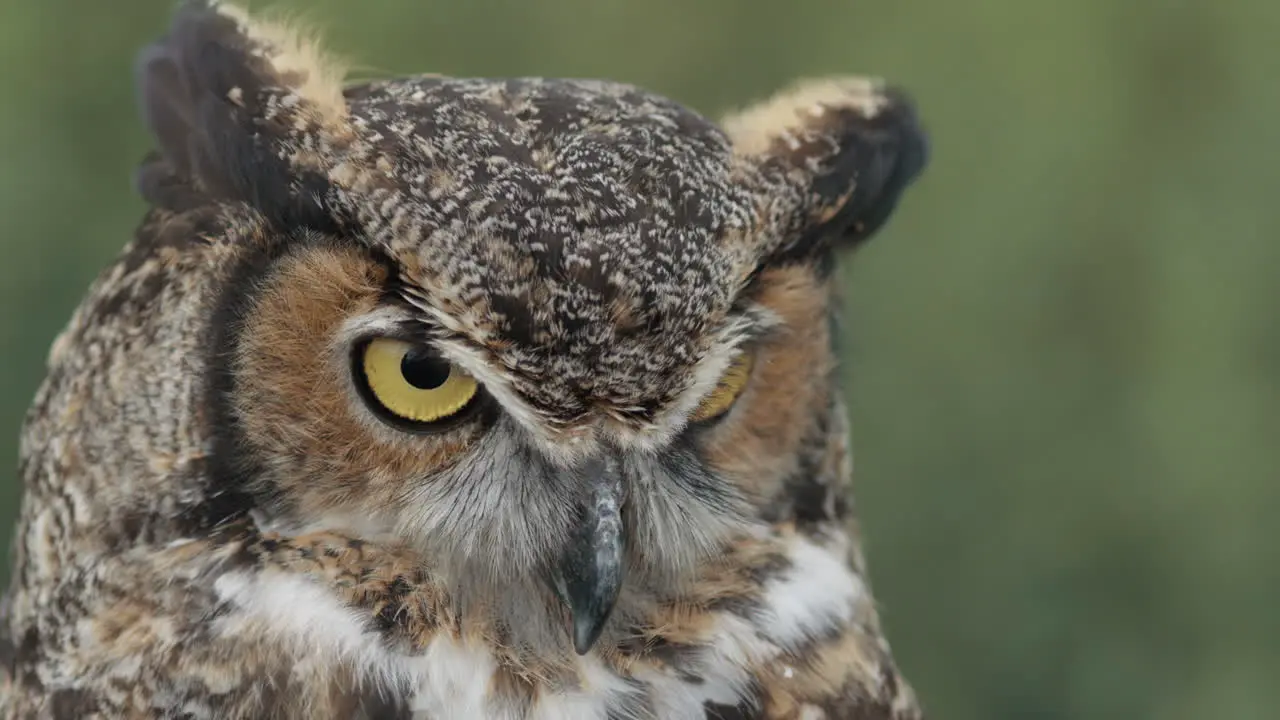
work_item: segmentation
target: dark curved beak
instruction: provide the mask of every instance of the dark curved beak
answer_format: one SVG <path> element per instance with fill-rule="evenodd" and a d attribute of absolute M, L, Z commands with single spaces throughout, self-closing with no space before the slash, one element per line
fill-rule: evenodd
<path fill-rule="evenodd" d="M 613 458 L 592 458 L 570 471 L 576 475 L 576 486 L 584 488 L 586 493 L 578 509 L 578 519 L 552 579 L 556 592 L 569 609 L 572 617 L 572 631 L 575 650 L 579 655 L 585 655 L 597 641 L 616 603 L 624 578 L 625 533 L 622 518 L 623 489 L 619 464 Z"/>

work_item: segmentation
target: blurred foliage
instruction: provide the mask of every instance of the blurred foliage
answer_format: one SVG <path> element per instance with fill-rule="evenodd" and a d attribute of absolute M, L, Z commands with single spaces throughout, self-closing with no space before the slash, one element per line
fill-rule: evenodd
<path fill-rule="evenodd" d="M 884 74 L 913 92 L 933 133 L 934 163 L 889 227 L 848 266 L 847 373 L 855 426 L 860 507 L 877 591 L 896 654 L 936 718 L 1247 719 L 1275 717 L 1280 698 L 1280 571 L 1272 522 L 1280 513 L 1280 372 L 1280 213 L 1270 194 L 1280 187 L 1276 31 L 1280 5 L 1266 0 L 890 2 L 606 0 L 293 2 L 365 76 L 428 71 L 459 75 L 598 76 L 639 83 L 715 115 L 764 95 L 799 75 L 853 72 Z M 0 393 L 0 458 L 14 466 L 18 425 L 41 375 L 46 350 L 90 280 L 128 238 L 143 208 L 130 189 L 131 168 L 149 146 L 135 114 L 131 73 L 133 53 L 165 27 L 170 0 L 42 0 L 0 9 L 0 217 L 1 352 L 6 366 Z M 0 485 L 0 529 L 9 527 L 19 489 Z"/>

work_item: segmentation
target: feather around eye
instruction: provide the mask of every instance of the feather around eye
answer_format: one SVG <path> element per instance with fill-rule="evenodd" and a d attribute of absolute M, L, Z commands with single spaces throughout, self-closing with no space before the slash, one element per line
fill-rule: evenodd
<path fill-rule="evenodd" d="M 721 416 L 731 408 L 747 383 L 753 366 L 753 355 L 744 352 L 737 355 L 710 393 L 699 404 L 689 419 L 693 422 L 702 422 Z"/>
<path fill-rule="evenodd" d="M 419 427 L 430 425 L 456 417 L 471 405 L 479 393 L 479 386 L 474 378 L 428 349 L 392 338 L 375 338 L 362 346 L 357 353 L 357 365 L 366 393 L 366 399 L 383 416 L 391 416 L 399 423 Z"/>

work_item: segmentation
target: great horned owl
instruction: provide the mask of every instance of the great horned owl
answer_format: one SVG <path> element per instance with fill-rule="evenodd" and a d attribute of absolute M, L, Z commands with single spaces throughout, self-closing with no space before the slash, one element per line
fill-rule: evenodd
<path fill-rule="evenodd" d="M 207 0 L 181 6 L 166 36 L 139 56 L 141 112 L 159 147 L 139 168 L 136 187 L 151 206 L 133 242 L 97 280 L 48 356 L 48 373 L 23 430 L 20 467 L 25 489 L 1 640 L 4 718 L 68 717 L 528 719 L 532 720 L 917 718 L 921 714 L 882 634 L 851 514 L 850 463 L 833 353 L 833 255 L 873 235 L 926 164 L 927 145 L 909 100 L 881 82 L 849 77 L 801 83 L 718 124 L 637 87 L 601 81 L 414 77 L 344 87 L 342 73 L 298 33 Z"/>

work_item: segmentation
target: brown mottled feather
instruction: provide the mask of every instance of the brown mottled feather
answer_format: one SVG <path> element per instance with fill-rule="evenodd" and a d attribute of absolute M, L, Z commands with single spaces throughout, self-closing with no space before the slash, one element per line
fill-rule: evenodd
<path fill-rule="evenodd" d="M 881 226 L 926 161 L 925 139 L 906 96 L 873 80 L 838 79 L 802 84 L 720 123 L 637 87 L 600 81 L 411 77 L 342 88 L 341 69 L 288 27 L 251 18 L 224 3 L 190 0 L 138 64 L 142 116 L 158 141 L 135 180 L 150 209 L 116 262 L 102 272 L 50 350 L 47 374 L 23 426 L 19 464 L 25 492 L 14 544 L 14 581 L 0 604 L 0 714 L 5 717 L 430 718 L 913 719 L 921 712 L 883 637 L 853 519 L 847 429 L 834 368 L 832 258 Z M 625 579 L 597 642 L 584 656 L 573 651 L 567 611 L 551 581 L 591 486 L 571 468 L 606 453 L 622 482 Z M 426 432 L 409 431 L 372 411 L 351 364 L 355 347 L 375 335 L 407 340 L 468 371 L 483 388 L 481 410 Z M 752 374 L 724 417 L 691 424 L 690 415 L 738 352 L 754 355 Z"/>

